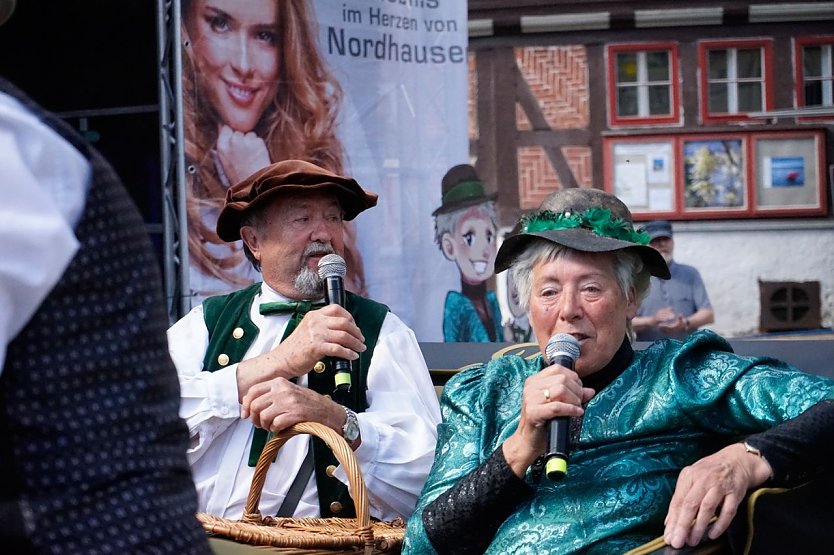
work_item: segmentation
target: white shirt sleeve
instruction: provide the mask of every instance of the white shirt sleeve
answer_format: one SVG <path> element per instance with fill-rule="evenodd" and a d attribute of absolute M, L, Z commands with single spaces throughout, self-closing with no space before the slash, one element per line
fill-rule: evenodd
<path fill-rule="evenodd" d="M 436 392 L 414 333 L 395 315 L 389 312 L 382 326 L 369 369 L 367 399 L 369 405 L 365 412 L 358 414 L 362 441 L 355 453 L 368 489 L 371 513 L 378 518 L 391 519 L 397 516 L 408 517 L 412 512 L 432 464 L 437 440 L 437 426 L 441 419 Z M 335 475 L 347 484 L 345 469 L 339 468 Z"/>
<path fill-rule="evenodd" d="M 21 330 L 56 284 L 77 251 L 79 245 L 73 230 L 82 212 L 89 184 L 91 170 L 88 161 L 70 144 L 26 110 L 17 100 L 0 92 L 0 239 L 0 323 L 0 373 L 4 365 L 7 345 Z"/>
<path fill-rule="evenodd" d="M 187 453 L 191 464 L 198 460 L 209 448 L 216 437 L 240 418 L 241 407 L 239 402 L 236 375 L 237 363 L 213 372 L 202 372 L 203 361 L 208 345 L 208 332 L 204 323 L 203 308 L 200 304 L 172 326 L 168 331 L 169 351 L 177 369 L 181 391 L 180 415 L 186 422 L 191 440 Z"/>

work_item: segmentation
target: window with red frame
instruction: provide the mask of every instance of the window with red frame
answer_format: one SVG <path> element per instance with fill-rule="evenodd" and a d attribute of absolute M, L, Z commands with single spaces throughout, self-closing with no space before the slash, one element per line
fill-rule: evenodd
<path fill-rule="evenodd" d="M 821 106 L 834 106 L 834 35 L 829 37 L 797 38 L 797 52 L 798 56 L 797 65 L 798 73 L 802 71 L 797 77 L 799 105 L 808 107 Z"/>
<path fill-rule="evenodd" d="M 701 107 L 704 121 L 722 121 L 746 119 L 747 113 L 770 110 L 772 103 L 770 90 L 771 82 L 771 43 L 767 41 L 712 41 L 699 43 L 699 53 L 701 68 Z"/>
<path fill-rule="evenodd" d="M 609 63 L 608 74 L 610 97 L 609 101 L 612 126 L 640 123 L 677 123 L 680 118 L 678 91 L 678 60 L 677 45 L 673 43 L 655 43 L 649 44 L 608 45 Z"/>

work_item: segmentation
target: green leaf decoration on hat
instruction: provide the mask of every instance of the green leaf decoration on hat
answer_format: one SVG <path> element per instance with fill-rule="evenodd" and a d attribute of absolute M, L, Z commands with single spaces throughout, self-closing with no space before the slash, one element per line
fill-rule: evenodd
<path fill-rule="evenodd" d="M 587 229 L 600 236 L 626 241 L 642 245 L 648 244 L 650 239 L 648 233 L 634 230 L 633 226 L 628 222 L 613 216 L 609 209 L 597 208 L 592 208 L 580 213 L 567 212 L 559 213 L 548 210 L 522 216 L 522 230 L 527 233 L 554 230 L 582 228 Z"/>

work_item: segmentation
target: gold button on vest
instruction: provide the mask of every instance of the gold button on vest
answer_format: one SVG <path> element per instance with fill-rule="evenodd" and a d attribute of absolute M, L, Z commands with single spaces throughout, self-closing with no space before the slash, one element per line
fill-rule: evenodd
<path fill-rule="evenodd" d="M 222 366 L 226 366 L 229 362 L 230 360 L 228 355 L 224 353 L 223 353 L 219 355 L 217 359 L 218 363 Z"/>
<path fill-rule="evenodd" d="M 343 507 L 341 503 L 337 501 L 335 501 L 330 504 L 330 510 L 335 514 L 337 514 L 341 512 Z"/>
<path fill-rule="evenodd" d="M 241 327 L 237 327 L 233 330 L 232 335 L 235 339 L 239 339 L 243 337 L 244 333 L 244 331 Z"/>
<path fill-rule="evenodd" d="M 316 362 L 313 368 L 313 370 L 317 373 L 321 373 L 325 371 L 326 367 L 325 363 L 323 361 L 320 361 Z"/>
<path fill-rule="evenodd" d="M 333 477 L 336 469 L 337 467 L 334 465 L 328 465 L 325 470 L 327 476 L 329 477 Z"/>

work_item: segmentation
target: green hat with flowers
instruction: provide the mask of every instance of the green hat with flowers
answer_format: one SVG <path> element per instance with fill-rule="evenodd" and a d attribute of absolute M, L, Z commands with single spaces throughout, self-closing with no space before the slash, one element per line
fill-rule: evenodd
<path fill-rule="evenodd" d="M 495 273 L 506 270 L 535 238 L 541 238 L 577 250 L 587 252 L 610 252 L 620 250 L 631 250 L 639 255 L 652 275 L 665 279 L 671 278 L 668 267 L 660 252 L 648 245 L 650 238 L 648 234 L 634 229 L 631 214 L 626 205 L 613 195 L 598 189 L 588 188 L 569 188 L 552 193 L 543 201 L 538 210 L 527 214 L 520 220 L 518 232 L 504 240 L 497 254 L 495 265 Z"/>

